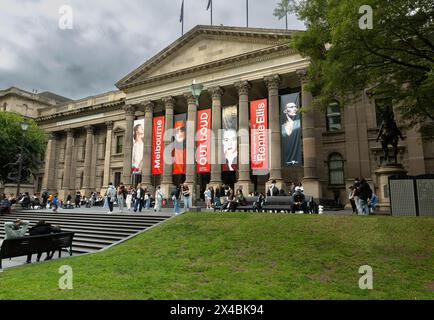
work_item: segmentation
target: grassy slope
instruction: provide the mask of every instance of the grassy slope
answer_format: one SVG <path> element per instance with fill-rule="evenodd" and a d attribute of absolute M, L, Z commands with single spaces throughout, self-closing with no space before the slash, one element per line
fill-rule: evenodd
<path fill-rule="evenodd" d="M 416 218 L 271 215 L 267 214 L 220 214 L 192 213 L 181 216 L 130 241 L 102 253 L 46 263 L 36 264 L 8 270 L 0 274 L 0 299 L 329 299 L 364 298 L 381 299 L 434 299 L 434 257 L 433 253 L 434 235 L 434 219 Z M 68 292 L 58 290 L 58 268 L 64 264 L 72 265 L 74 273 L 74 290 Z M 374 268 L 374 291 L 358 289 L 358 268 L 366 263 Z"/>

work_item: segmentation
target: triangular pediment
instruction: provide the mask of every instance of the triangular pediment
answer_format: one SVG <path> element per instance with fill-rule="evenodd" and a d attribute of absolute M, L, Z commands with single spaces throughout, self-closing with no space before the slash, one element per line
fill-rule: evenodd
<path fill-rule="evenodd" d="M 288 44 L 292 31 L 268 29 L 198 26 L 179 39 L 138 68 L 119 81 L 116 86 L 121 89 L 135 86 L 140 84 L 149 79 L 153 79 L 167 75 L 171 75 L 203 66 L 208 66 L 229 60 L 238 57 L 264 52 L 269 49 Z"/>

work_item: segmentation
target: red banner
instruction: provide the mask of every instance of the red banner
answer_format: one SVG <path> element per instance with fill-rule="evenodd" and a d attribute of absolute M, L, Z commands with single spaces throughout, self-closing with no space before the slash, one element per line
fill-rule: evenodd
<path fill-rule="evenodd" d="M 173 175 L 182 174 L 186 174 L 186 150 L 185 146 L 186 138 L 186 114 L 181 114 L 179 115 L 175 115 L 174 134 L 174 143 L 173 160 L 174 158 L 173 167 Z"/>
<path fill-rule="evenodd" d="M 252 101 L 250 105 L 250 116 L 251 138 L 251 170 L 268 170 L 268 147 L 268 134 L 267 99 Z"/>
<path fill-rule="evenodd" d="M 153 118 L 153 129 L 152 152 L 152 175 L 160 175 L 163 173 L 164 159 L 164 137 L 165 117 L 163 116 Z"/>
<path fill-rule="evenodd" d="M 207 109 L 198 111 L 197 116 L 197 138 L 196 163 L 197 173 L 205 173 L 210 172 L 211 168 L 210 162 L 211 156 L 211 120 L 212 122 L 211 113 L 211 109 Z"/>

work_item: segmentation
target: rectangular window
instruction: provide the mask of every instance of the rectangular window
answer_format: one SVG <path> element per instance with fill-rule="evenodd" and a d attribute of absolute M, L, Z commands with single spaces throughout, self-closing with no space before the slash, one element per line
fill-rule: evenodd
<path fill-rule="evenodd" d="M 326 115 L 327 119 L 327 131 L 330 132 L 340 131 L 342 130 L 341 119 L 341 114 L 340 105 L 336 102 L 332 103 L 328 106 Z"/>
<path fill-rule="evenodd" d="M 114 176 L 115 174 L 114 184 L 115 186 L 119 186 L 121 182 L 121 172 L 115 172 Z"/>
<path fill-rule="evenodd" d="M 123 149 L 124 137 L 121 135 L 117 136 L 116 137 L 116 154 L 120 154 L 123 153 Z"/>

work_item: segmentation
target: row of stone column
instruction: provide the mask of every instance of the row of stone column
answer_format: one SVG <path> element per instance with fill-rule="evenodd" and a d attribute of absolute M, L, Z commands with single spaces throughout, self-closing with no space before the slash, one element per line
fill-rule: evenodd
<path fill-rule="evenodd" d="M 269 124 L 270 142 L 270 173 L 269 182 L 276 180 L 278 187 L 285 188 L 282 176 L 279 87 L 281 79 L 279 75 L 273 75 L 264 78 L 268 91 Z M 304 169 L 305 183 L 314 185 L 317 190 L 312 194 L 320 194 L 320 189 L 316 172 L 316 148 L 314 115 L 312 111 L 303 114 L 303 135 Z M 217 139 L 213 139 L 211 149 L 212 160 L 210 185 L 214 186 L 222 183 L 221 168 L 217 150 L 221 147 L 221 138 L 218 133 L 222 126 L 222 97 L 225 91 L 220 87 L 213 87 L 208 90 L 212 98 L 212 131 Z M 191 93 L 186 93 L 187 106 L 186 173 L 186 182 L 194 194 L 196 183 L 195 148 L 195 140 L 197 117 L 197 101 Z M 149 100 L 141 105 L 145 110 L 144 137 L 144 148 L 142 174 L 142 183 L 151 187 L 152 127 L 155 104 Z M 132 184 L 132 158 L 133 140 L 131 136 L 138 106 L 127 105 L 124 107 L 125 115 L 124 160 L 123 165 L 123 183 Z M 247 81 L 242 81 L 235 84 L 239 95 L 239 129 L 242 134 L 249 134 L 249 108 L 251 84 Z M 239 140 L 239 150 L 246 150 L 244 154 L 245 158 L 239 163 L 237 187 L 242 187 L 245 193 L 253 191 L 253 185 L 250 178 L 249 137 L 240 135 Z M 67 134 L 64 167 L 64 176 L 62 189 L 66 191 L 75 191 L 75 176 L 73 172 L 73 154 L 74 134 L 72 129 L 66 129 Z M 86 137 L 83 182 L 83 188 L 87 194 L 92 191 L 92 158 L 94 143 L 94 130 L 93 126 L 86 126 Z M 43 189 L 55 191 L 55 150 L 56 135 L 52 135 L 49 140 L 47 150 L 45 172 L 43 182 Z M 103 186 L 107 186 L 110 181 L 110 167 L 113 132 L 113 122 L 106 122 L 107 132 L 104 167 Z M 165 130 L 173 129 L 174 117 L 175 99 L 170 96 L 162 99 L 165 107 Z M 165 163 L 161 183 L 164 191 L 168 192 L 173 182 L 172 166 Z M 302 104 L 305 108 L 311 105 L 311 95 L 306 89 L 305 72 L 298 72 L 302 82 Z M 165 147 L 171 142 L 166 140 Z"/>

